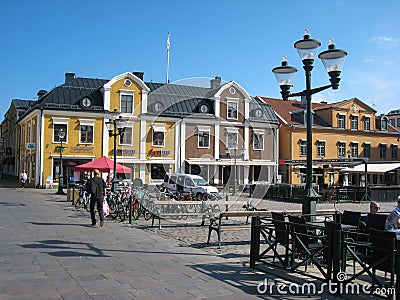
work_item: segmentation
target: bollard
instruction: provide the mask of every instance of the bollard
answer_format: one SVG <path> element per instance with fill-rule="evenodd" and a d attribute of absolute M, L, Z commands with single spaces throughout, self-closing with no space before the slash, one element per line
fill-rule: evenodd
<path fill-rule="evenodd" d="M 132 199 L 129 199 L 129 216 L 128 214 L 129 218 L 129 224 L 132 224 Z"/>
<path fill-rule="evenodd" d="M 228 204 L 226 204 L 225 207 L 226 211 L 228 211 Z M 228 199 L 228 194 L 226 194 L 226 201 L 228 201 L 229 197 Z M 226 216 L 226 220 L 228 220 L 228 216 Z"/>

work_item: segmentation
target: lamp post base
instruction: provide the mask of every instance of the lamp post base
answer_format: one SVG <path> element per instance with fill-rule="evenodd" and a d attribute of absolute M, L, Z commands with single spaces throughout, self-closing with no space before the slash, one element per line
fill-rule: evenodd
<path fill-rule="evenodd" d="M 306 218 L 310 220 L 308 221 L 312 221 L 315 219 L 316 209 L 316 205 L 321 196 L 312 188 L 305 190 L 303 195 L 302 198 L 302 214 L 305 215 L 312 215 Z"/>
<path fill-rule="evenodd" d="M 62 188 L 59 188 L 55 194 L 60 195 L 66 195 L 66 194 L 63 190 Z"/>

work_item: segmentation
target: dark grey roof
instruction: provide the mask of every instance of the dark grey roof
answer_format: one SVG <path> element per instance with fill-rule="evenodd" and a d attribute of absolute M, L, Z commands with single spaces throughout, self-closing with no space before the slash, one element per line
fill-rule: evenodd
<path fill-rule="evenodd" d="M 263 101 L 257 98 L 252 97 L 250 101 L 249 108 L 250 112 L 249 113 L 249 121 L 266 122 L 275 124 L 279 124 L 278 118 L 277 117 L 271 106 Z M 262 114 L 259 118 L 256 112 L 257 110 L 261 110 Z"/>
<path fill-rule="evenodd" d="M 150 93 L 159 88 L 165 85 L 165 83 L 148 82 L 147 82 L 145 82 L 146 86 L 149 87 L 150 91 Z"/>
<path fill-rule="evenodd" d="M 87 97 L 92 100 L 92 104 L 91 109 L 102 110 L 104 106 L 103 103 L 103 97 L 100 88 L 110 80 L 101 79 L 83 78 L 77 77 L 79 78 L 74 78 L 63 84 L 58 86 L 40 98 L 38 101 L 37 107 L 45 108 L 68 109 L 81 109 L 78 104 L 82 98 Z"/>
<path fill-rule="evenodd" d="M 28 100 L 16 99 L 12 99 L 12 103 L 10 104 L 14 105 L 15 108 L 20 109 L 27 109 L 32 106 L 36 103 L 36 100 Z"/>

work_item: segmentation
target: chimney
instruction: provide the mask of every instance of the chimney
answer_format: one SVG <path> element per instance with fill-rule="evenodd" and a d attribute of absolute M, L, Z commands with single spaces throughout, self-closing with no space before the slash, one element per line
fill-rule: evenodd
<path fill-rule="evenodd" d="M 66 83 L 76 78 L 75 73 L 65 73 L 65 83 Z"/>
<path fill-rule="evenodd" d="M 133 72 L 134 75 L 143 81 L 144 77 L 144 72 Z"/>
<path fill-rule="evenodd" d="M 221 77 L 217 76 L 214 79 L 210 80 L 211 88 L 212 89 L 214 89 L 220 87 L 221 83 Z"/>
<path fill-rule="evenodd" d="M 47 93 L 47 91 L 45 90 L 39 90 L 37 94 L 38 98 L 39 99 Z"/>

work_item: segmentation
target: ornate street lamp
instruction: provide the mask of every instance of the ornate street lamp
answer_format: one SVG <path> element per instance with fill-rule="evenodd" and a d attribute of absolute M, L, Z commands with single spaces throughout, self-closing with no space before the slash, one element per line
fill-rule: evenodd
<path fill-rule="evenodd" d="M 63 139 L 65 138 L 66 132 L 62 129 L 61 128 L 58 132 L 58 137 L 61 144 L 60 148 L 59 146 L 60 158 L 60 163 L 59 182 L 58 189 L 56 193 L 56 194 L 61 195 L 65 195 L 64 191 L 63 190 L 63 162 L 62 158 L 63 146 Z"/>
<path fill-rule="evenodd" d="M 294 46 L 297 50 L 302 61 L 306 77 L 306 89 L 300 92 L 294 93 L 290 93 L 290 89 L 292 85 L 292 81 L 297 70 L 296 68 L 289 66 L 285 56 L 282 62 L 282 65 L 271 70 L 275 75 L 281 90 L 283 100 L 287 100 L 290 97 L 294 97 L 298 96 L 305 97 L 306 101 L 306 110 L 307 144 L 306 185 L 302 203 L 302 214 L 316 214 L 316 203 L 320 195 L 312 188 L 312 117 L 311 96 L 314 94 L 329 88 L 338 89 L 340 78 L 339 78 L 347 52 L 336 48 L 332 38 L 329 41 L 328 50 L 321 52 L 318 56 L 322 61 L 330 77 L 331 84 L 312 89 L 311 86 L 311 73 L 315 56 L 321 43 L 318 40 L 310 39 L 310 35 L 306 29 L 303 39 L 295 42 Z"/>
<path fill-rule="evenodd" d="M 113 168 L 112 191 L 116 192 L 118 184 L 117 173 L 116 171 L 117 167 L 117 158 L 116 160 L 117 145 L 116 140 L 117 142 L 117 136 L 123 136 L 125 129 L 126 120 L 124 119 L 116 109 L 115 108 L 113 112 L 111 112 L 111 116 L 110 120 L 106 122 L 106 125 L 109 133 L 109 137 L 114 137 L 113 143 Z"/>

